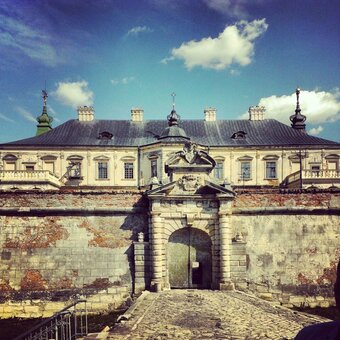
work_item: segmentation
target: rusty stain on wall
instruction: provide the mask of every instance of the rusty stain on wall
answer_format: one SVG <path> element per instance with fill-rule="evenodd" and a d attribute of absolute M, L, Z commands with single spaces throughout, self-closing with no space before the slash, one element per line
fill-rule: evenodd
<path fill-rule="evenodd" d="M 42 277 L 42 276 L 39 270 L 27 270 L 25 274 L 21 281 L 20 285 L 22 290 L 38 291 L 45 290 L 46 288 L 46 282 Z"/>
<path fill-rule="evenodd" d="M 43 220 L 36 226 L 25 226 L 23 232 L 19 232 L 12 236 L 7 238 L 4 244 L 4 248 L 13 248 L 25 250 L 39 248 L 47 248 L 51 246 L 55 246 L 58 240 L 67 239 L 68 235 L 69 235 L 66 229 L 62 228 L 62 227 L 59 223 L 61 217 L 47 217 Z M 30 218 L 26 217 L 20 218 L 27 221 Z"/>
<path fill-rule="evenodd" d="M 131 232 L 127 232 L 120 229 L 116 227 L 117 222 L 113 220 L 111 221 L 111 225 L 107 225 L 109 221 L 98 218 L 96 221 L 96 225 L 94 225 L 87 220 L 82 221 L 80 227 L 85 229 L 92 234 L 92 239 L 88 241 L 88 245 L 94 247 L 115 248 L 119 248 L 129 246 L 131 243 L 130 236 L 131 238 Z"/>

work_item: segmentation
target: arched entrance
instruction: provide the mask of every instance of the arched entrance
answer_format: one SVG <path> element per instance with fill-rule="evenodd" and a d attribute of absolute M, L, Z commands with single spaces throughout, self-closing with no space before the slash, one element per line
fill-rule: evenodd
<path fill-rule="evenodd" d="M 201 230 L 194 228 L 187 227 L 175 231 L 170 237 L 168 243 L 168 259 L 169 281 L 171 288 L 211 288 L 212 273 L 211 240 L 208 234 Z"/>

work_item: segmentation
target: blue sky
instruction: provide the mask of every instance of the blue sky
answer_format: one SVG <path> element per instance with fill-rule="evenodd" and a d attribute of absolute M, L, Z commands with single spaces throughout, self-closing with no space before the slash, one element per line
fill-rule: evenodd
<path fill-rule="evenodd" d="M 96 119 L 129 119 L 131 107 L 144 108 L 144 119 L 165 119 L 172 106 L 171 92 L 176 92 L 176 109 L 183 119 L 203 119 L 204 107 L 216 107 L 218 119 L 243 119 L 250 105 L 266 105 L 266 117 L 277 119 L 287 124 L 295 108 L 295 89 L 298 85 L 302 90 L 300 95 L 302 112 L 307 116 L 307 130 L 312 134 L 340 142 L 340 4 L 338 0 L 251 0 L 4 0 L 0 0 L 0 143 L 32 136 L 37 132 L 35 119 L 42 111 L 41 91 L 47 83 L 49 114 L 54 117 L 53 127 L 77 116 L 75 108 L 79 105 L 94 105 Z"/>

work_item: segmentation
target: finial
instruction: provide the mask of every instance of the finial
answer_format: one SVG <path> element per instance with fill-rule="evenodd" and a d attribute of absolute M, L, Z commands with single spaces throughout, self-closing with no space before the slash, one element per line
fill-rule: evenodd
<path fill-rule="evenodd" d="M 305 122 L 306 120 L 306 116 L 302 115 L 299 101 L 299 96 L 301 91 L 299 87 L 297 87 L 295 92 L 296 94 L 296 105 L 295 114 L 293 114 L 290 118 L 292 128 L 305 131 L 305 126 L 306 126 Z"/>
<path fill-rule="evenodd" d="M 173 99 L 173 111 L 175 108 L 175 101 L 176 93 L 173 92 L 171 95 Z"/>
<path fill-rule="evenodd" d="M 48 94 L 46 90 L 46 87 L 45 90 L 42 90 L 42 96 L 44 104 L 45 107 L 46 105 Z"/>
<path fill-rule="evenodd" d="M 296 94 L 297 99 L 297 103 L 296 108 L 297 110 L 300 109 L 299 101 L 300 89 L 301 88 L 297 87 L 295 92 Z"/>

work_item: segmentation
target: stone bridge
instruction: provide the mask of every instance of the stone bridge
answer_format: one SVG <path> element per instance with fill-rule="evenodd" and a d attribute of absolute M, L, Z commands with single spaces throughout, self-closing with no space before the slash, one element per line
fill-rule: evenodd
<path fill-rule="evenodd" d="M 299 330 L 306 325 L 326 321 L 326 319 L 293 311 L 239 291 L 218 291 L 185 289 L 187 290 L 174 290 L 157 293 L 144 292 L 137 300 L 135 304 L 120 318 L 120 322 L 111 330 L 96 338 L 119 339 L 129 339 L 133 340 L 142 339 L 154 340 L 169 339 L 265 339 L 293 339 Z"/>

